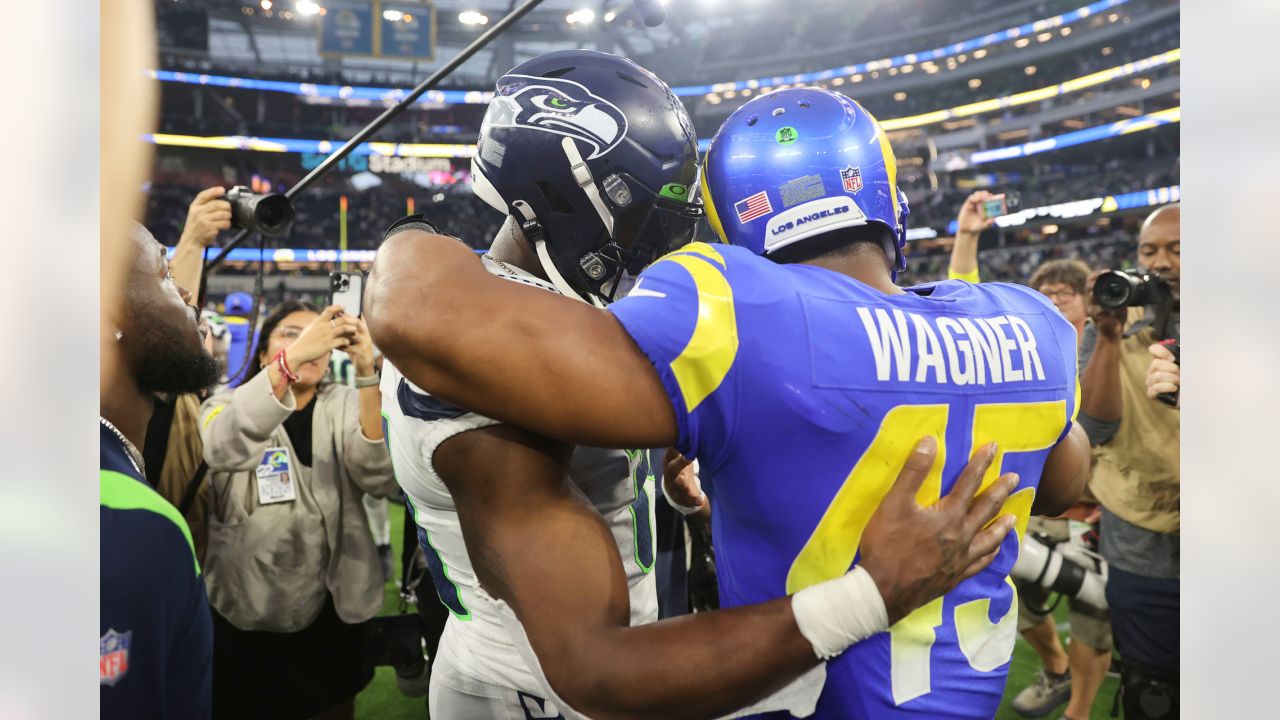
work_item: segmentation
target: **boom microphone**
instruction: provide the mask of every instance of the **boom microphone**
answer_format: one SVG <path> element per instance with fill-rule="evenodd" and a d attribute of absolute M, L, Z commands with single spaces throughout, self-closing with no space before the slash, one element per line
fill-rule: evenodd
<path fill-rule="evenodd" d="M 667 16 L 667 11 L 664 3 L 660 0 L 634 0 L 635 7 L 642 17 L 645 25 L 649 27 L 656 27 L 662 24 L 665 20 Z"/>

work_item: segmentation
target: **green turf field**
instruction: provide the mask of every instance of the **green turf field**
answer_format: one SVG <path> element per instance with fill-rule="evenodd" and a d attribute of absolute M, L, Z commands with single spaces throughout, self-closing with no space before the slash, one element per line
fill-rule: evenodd
<path fill-rule="evenodd" d="M 393 669 L 380 666 L 373 681 L 357 698 L 356 716 L 361 720 L 421 720 L 427 717 L 424 698 L 416 699 L 403 697 L 397 690 Z M 1039 660 L 1029 645 L 1019 636 L 1015 648 L 1005 700 L 996 716 L 997 720 L 1013 720 L 1021 717 L 1008 706 L 1013 696 L 1030 682 L 1039 668 Z M 1094 704 L 1091 719 L 1108 718 L 1117 683 L 1115 678 L 1107 677 Z M 400 531 L 404 510 L 393 503 L 391 508 L 392 538 L 395 558 L 400 558 Z M 387 584 L 383 614 L 398 613 L 399 601 L 395 585 Z M 1061 627 L 1066 619 L 1066 605 L 1062 602 L 1054 613 Z M 1060 716 L 1060 710 L 1046 717 L 1053 720 Z"/>

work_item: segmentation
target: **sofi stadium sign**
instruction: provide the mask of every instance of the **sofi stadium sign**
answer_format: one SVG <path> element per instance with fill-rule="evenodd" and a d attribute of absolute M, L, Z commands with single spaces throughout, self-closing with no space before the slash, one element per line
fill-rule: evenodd
<path fill-rule="evenodd" d="M 371 172 L 381 174 L 410 174 L 425 173 L 434 177 L 453 177 L 455 169 L 451 160 L 444 158 L 422 157 L 401 157 L 373 154 L 364 156 L 351 155 L 339 161 L 338 169 L 353 172 Z M 318 166 L 328 155 L 321 153 L 301 153 L 301 168 L 309 171 Z M 452 184 L 451 180 L 443 180 L 440 184 Z"/>

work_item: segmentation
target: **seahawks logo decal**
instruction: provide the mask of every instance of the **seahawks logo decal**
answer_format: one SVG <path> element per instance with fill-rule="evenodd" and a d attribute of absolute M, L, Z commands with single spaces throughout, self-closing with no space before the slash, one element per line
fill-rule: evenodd
<path fill-rule="evenodd" d="M 486 119 L 486 124 L 499 127 L 522 127 L 570 137 L 589 147 L 591 151 L 586 159 L 594 159 L 609 152 L 620 143 L 627 130 L 627 121 L 620 109 L 610 102 L 593 94 L 581 84 L 567 80 L 518 75 L 508 75 L 499 82 L 498 91 Z"/>

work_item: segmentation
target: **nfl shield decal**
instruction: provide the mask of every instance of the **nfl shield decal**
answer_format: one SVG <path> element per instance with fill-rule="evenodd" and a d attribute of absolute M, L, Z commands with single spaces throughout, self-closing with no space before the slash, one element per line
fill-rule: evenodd
<path fill-rule="evenodd" d="M 113 686 L 127 674 L 129 666 L 129 653 L 133 631 L 118 632 L 110 628 L 100 639 L 100 685 Z"/>
<path fill-rule="evenodd" d="M 860 168 L 849 165 L 840 171 L 843 188 L 846 192 L 855 193 L 862 189 L 863 185 Z"/>

